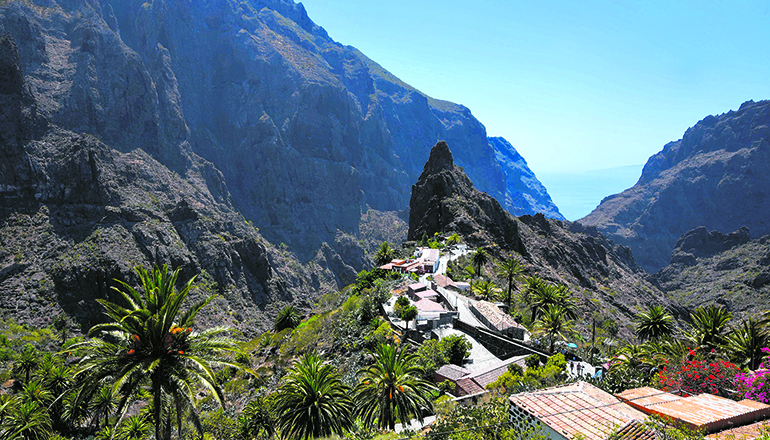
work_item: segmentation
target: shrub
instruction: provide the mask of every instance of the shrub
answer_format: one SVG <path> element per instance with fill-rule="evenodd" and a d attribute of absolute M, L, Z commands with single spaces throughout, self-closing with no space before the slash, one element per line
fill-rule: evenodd
<path fill-rule="evenodd" d="M 681 363 L 671 365 L 666 361 L 661 371 L 655 376 L 655 383 L 663 391 L 681 391 L 691 394 L 708 393 L 725 397 L 730 397 L 733 382 L 739 371 L 737 366 L 727 361 L 694 358 L 697 353 L 691 349 L 687 358 L 683 359 Z"/>
<path fill-rule="evenodd" d="M 765 403 L 770 403 L 770 357 L 764 359 L 756 371 L 742 372 L 738 373 L 734 379 L 734 385 L 738 388 L 739 397 L 753 400 Z M 765 348 L 760 349 L 764 352 L 770 354 L 770 348 Z"/>
<path fill-rule="evenodd" d="M 532 354 L 525 359 L 525 365 L 529 368 L 535 368 L 539 366 L 540 364 L 540 359 L 539 355 L 535 354 Z"/>

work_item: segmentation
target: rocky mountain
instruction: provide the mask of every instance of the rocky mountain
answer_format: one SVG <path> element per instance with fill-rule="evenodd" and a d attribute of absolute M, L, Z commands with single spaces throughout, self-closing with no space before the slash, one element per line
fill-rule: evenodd
<path fill-rule="evenodd" d="M 526 161 L 508 141 L 501 137 L 488 137 L 489 143 L 494 150 L 496 158 L 501 165 L 506 178 L 507 191 L 502 205 L 511 213 L 516 216 L 528 214 L 543 213 L 546 217 L 561 220 L 565 220 L 558 208 L 553 202 L 545 187 L 537 178 L 528 165 Z"/>
<path fill-rule="evenodd" d="M 284 243 L 305 262 L 313 260 L 324 243 L 352 269 L 363 269 L 359 253 L 339 244 L 361 241 L 362 214 L 370 208 L 381 212 L 402 210 L 408 205 L 410 184 L 417 178 L 430 146 L 439 138 L 456 145 L 457 161 L 483 190 L 518 209 L 519 194 L 510 192 L 519 185 L 500 163 L 482 125 L 466 107 L 429 97 L 398 79 L 354 48 L 336 43 L 309 18 L 302 4 L 287 0 L 192 2 L 184 0 L 31 0 L 6 2 L 0 9 L 0 34 L 9 33 L 18 43 L 22 67 L 41 114 L 64 129 L 93 135 L 124 154 L 140 148 L 181 176 L 190 169 L 190 152 L 209 160 L 221 173 L 231 194 L 234 208 L 257 226 L 271 243 Z"/>
<path fill-rule="evenodd" d="M 221 296 L 202 318 L 204 323 L 233 325 L 249 335 L 269 327 L 280 303 L 293 302 L 304 308 L 313 304 L 319 294 L 337 287 L 337 279 L 331 269 L 337 256 L 319 251 L 318 261 L 305 265 L 265 241 L 254 226 L 234 210 L 224 177 L 211 163 L 188 151 L 179 153 L 180 162 L 186 162 L 184 175 L 169 169 L 142 149 L 124 152 L 109 147 L 94 136 L 65 130 L 48 120 L 24 75 L 14 38 L 0 36 L 0 229 L 0 315 L 38 326 L 47 326 L 55 315 L 65 311 L 85 331 L 103 315 L 95 298 L 118 298 L 111 290 L 114 278 L 136 283 L 135 265 L 165 264 L 182 268 L 185 279 L 199 273 L 200 287 L 194 294 L 195 298 L 217 292 Z"/>
<path fill-rule="evenodd" d="M 649 159 L 637 184 L 622 193 L 607 197 L 592 213 L 578 221 L 582 224 L 595 227 L 613 240 L 631 248 L 637 261 L 650 272 L 654 272 L 668 264 L 670 255 L 680 236 L 689 230 L 701 226 L 724 233 L 746 226 L 754 238 L 770 233 L 770 175 L 766 172 L 770 164 L 770 101 L 750 102 L 741 105 L 739 110 L 705 118 L 686 131 L 681 140 L 667 144 L 660 152 Z"/>
<path fill-rule="evenodd" d="M 588 317 L 597 310 L 628 324 L 633 314 L 652 303 L 662 303 L 675 310 L 679 310 L 667 301 L 662 292 L 646 280 L 646 274 L 635 263 L 630 250 L 625 246 L 613 244 L 594 228 L 571 222 L 545 218 L 543 214 L 515 217 L 505 210 L 497 200 L 474 187 L 470 178 L 454 163 L 452 154 L 446 142 L 439 142 L 433 147 L 420 177 L 412 188 L 408 238 L 417 241 L 425 234 L 432 237 L 435 232 L 459 233 L 470 247 L 483 247 L 497 258 L 517 253 L 530 272 L 556 283 L 568 284 L 578 296 L 583 314 Z"/>
<path fill-rule="evenodd" d="M 724 306 L 735 315 L 742 318 L 757 317 L 757 312 L 770 309 L 770 235 L 751 240 L 748 228 L 741 228 L 728 234 L 723 234 L 717 231 L 709 231 L 703 226 L 684 233 L 675 245 L 670 264 L 662 269 L 653 276 L 652 281 L 661 289 L 665 291 L 670 300 L 688 309 L 693 309 L 702 305 L 716 303 Z"/>

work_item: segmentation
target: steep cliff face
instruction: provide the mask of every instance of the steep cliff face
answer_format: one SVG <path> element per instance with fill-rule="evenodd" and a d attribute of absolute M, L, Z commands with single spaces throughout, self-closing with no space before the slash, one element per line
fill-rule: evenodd
<path fill-rule="evenodd" d="M 652 281 L 673 301 L 688 309 L 693 309 L 703 305 L 716 303 L 726 308 L 739 318 L 757 318 L 757 313 L 770 308 L 770 235 L 752 240 L 747 227 L 725 234 L 700 227 L 684 233 L 678 241 L 672 253 L 671 263 L 660 270 L 652 277 Z"/>
<path fill-rule="evenodd" d="M 569 285 L 577 293 L 583 311 L 589 316 L 593 311 L 600 310 L 618 318 L 622 322 L 628 323 L 633 314 L 650 303 L 661 303 L 671 306 L 661 291 L 647 281 L 643 270 L 636 265 L 629 249 L 623 246 L 614 245 L 595 229 L 575 223 L 550 219 L 541 214 L 513 217 L 491 196 L 476 189 L 466 174 L 456 165 L 446 142 L 439 142 L 433 148 L 422 173 L 412 189 L 408 238 L 417 241 L 425 234 L 431 236 L 436 232 L 459 233 L 470 247 L 483 247 L 498 258 L 514 252 L 520 255 L 529 272 L 552 281 Z"/>
<path fill-rule="evenodd" d="M 309 19 L 302 5 L 289 0 L 194 2 L 182 0 L 86 0 L 78 2 L 48 0 L 39 2 L 11 1 L 0 8 L 0 33 L 9 32 L 20 44 L 21 60 L 33 94 L 40 104 L 39 111 L 56 124 L 69 130 L 92 134 L 124 153 L 140 148 L 179 174 L 190 168 L 189 153 L 194 152 L 209 160 L 221 171 L 231 193 L 234 206 L 257 226 L 272 243 L 285 242 L 306 261 L 314 258 L 325 241 L 337 251 L 338 230 L 357 238 L 362 214 L 368 207 L 382 211 L 400 211 L 408 204 L 410 183 L 416 179 L 434 141 L 442 138 L 457 146 L 457 160 L 482 189 L 515 207 L 517 196 L 508 194 L 510 185 L 480 122 L 463 106 L 433 99 L 397 79 L 354 48 L 338 44 Z"/>
<path fill-rule="evenodd" d="M 631 247 L 638 262 L 650 272 L 654 272 L 667 264 L 673 248 L 682 233 L 699 226 L 725 233 L 746 225 L 754 237 L 770 233 L 770 175 L 766 172 L 770 163 L 770 101 L 754 102 L 749 100 L 738 109 L 718 116 L 709 116 L 687 130 L 681 140 L 667 144 L 662 151 L 649 159 L 637 184 L 622 193 L 607 197 L 594 211 L 578 222 L 586 225 L 595 226 L 614 240 Z"/>
<path fill-rule="evenodd" d="M 184 157 L 189 166 L 182 177 L 140 149 L 124 153 L 111 148 L 90 135 L 77 134 L 57 127 L 42 116 L 23 75 L 18 51 L 12 37 L 0 37 L 0 152 L 0 249 L 0 313 L 26 323 L 45 325 L 62 310 L 77 320 L 84 330 L 101 318 L 101 310 L 94 298 L 110 298 L 114 278 L 136 282 L 135 265 L 167 264 L 182 268 L 185 279 L 200 273 L 201 287 L 194 295 L 222 294 L 215 305 L 202 318 L 205 323 L 231 324 L 250 335 L 269 326 L 275 303 L 292 301 L 309 308 L 320 293 L 336 287 L 334 273 L 316 264 L 306 267 L 267 244 L 254 227 L 233 210 L 222 175 L 210 163 L 193 154 Z"/>
<path fill-rule="evenodd" d="M 488 137 L 489 143 L 494 150 L 496 158 L 503 168 L 506 179 L 506 192 L 504 202 L 501 202 L 505 208 L 515 216 L 529 214 L 542 213 L 547 217 L 561 220 L 565 220 L 558 208 L 553 202 L 545 187 L 537 178 L 528 165 L 526 161 L 508 141 L 501 137 Z"/>

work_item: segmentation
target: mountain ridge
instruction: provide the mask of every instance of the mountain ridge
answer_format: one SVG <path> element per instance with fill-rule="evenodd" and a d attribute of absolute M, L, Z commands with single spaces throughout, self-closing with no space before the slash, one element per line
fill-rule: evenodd
<path fill-rule="evenodd" d="M 542 213 L 515 217 L 504 209 L 496 199 L 472 186 L 473 182 L 452 160 L 452 154 L 446 142 L 441 141 L 435 145 L 419 179 L 412 187 L 408 240 L 419 240 L 424 236 L 432 237 L 437 232 L 445 234 L 458 233 L 469 247 L 481 247 L 498 259 L 516 256 L 527 269 L 527 275 L 536 275 L 548 281 L 569 286 L 580 303 L 580 315 L 590 316 L 595 312 L 605 313 L 630 327 L 633 315 L 651 303 L 661 303 L 685 316 L 676 305 L 669 302 L 661 291 L 648 281 L 647 274 L 636 264 L 629 248 L 614 244 L 594 228 L 571 222 L 546 218 Z"/>
<path fill-rule="evenodd" d="M 746 225 L 754 238 L 770 233 L 770 223 L 766 219 L 770 211 L 770 182 L 765 172 L 770 160 L 770 101 L 746 101 L 739 109 L 716 116 L 708 116 L 686 131 L 682 139 L 666 144 L 662 151 L 652 156 L 648 161 L 637 184 L 621 193 L 609 196 L 591 213 L 578 221 L 583 224 L 597 227 L 614 240 L 631 247 L 640 264 L 652 273 L 667 265 L 670 254 L 680 236 L 689 230 L 701 226 L 725 233 Z"/>

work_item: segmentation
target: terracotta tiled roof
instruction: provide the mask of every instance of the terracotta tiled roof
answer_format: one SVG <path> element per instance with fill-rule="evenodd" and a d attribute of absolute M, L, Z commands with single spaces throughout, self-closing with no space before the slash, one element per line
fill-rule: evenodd
<path fill-rule="evenodd" d="M 521 327 L 513 318 L 503 312 L 495 305 L 486 301 L 478 301 L 470 306 L 477 311 L 481 315 L 495 328 L 500 331 L 504 331 L 510 328 L 517 328 Z"/>
<path fill-rule="evenodd" d="M 510 397 L 511 402 L 527 412 L 567 438 L 571 438 L 578 434 L 589 440 L 604 440 L 616 430 L 621 429 L 634 420 L 642 421 L 646 418 L 645 414 L 622 403 L 612 395 L 584 382 L 578 382 L 573 384 L 527 393 L 516 394 Z"/>
<path fill-rule="evenodd" d="M 469 370 L 453 364 L 447 364 L 439 368 L 436 372 L 436 374 L 444 378 L 455 381 L 460 379 L 465 376 L 470 374 Z"/>
<path fill-rule="evenodd" d="M 761 421 L 750 424 L 722 431 L 708 435 L 707 438 L 721 440 L 753 440 L 760 437 L 770 429 L 770 421 Z"/>
<path fill-rule="evenodd" d="M 637 408 L 649 414 L 655 413 L 685 424 L 695 430 L 705 430 L 709 432 L 715 432 L 735 426 L 745 425 L 770 416 L 770 406 L 756 401 L 735 401 L 706 393 L 684 398 L 647 387 L 624 391 L 617 395 L 620 399 Z"/>
<path fill-rule="evenodd" d="M 613 439 L 634 440 L 656 440 L 657 438 L 656 434 L 643 423 L 637 420 L 632 420 L 614 434 Z"/>
<path fill-rule="evenodd" d="M 487 385 L 495 381 L 507 371 L 510 364 L 516 363 L 524 368 L 527 355 L 510 358 L 503 363 L 492 369 L 475 373 L 471 378 L 481 387 L 486 389 Z"/>
<path fill-rule="evenodd" d="M 463 378 L 456 381 L 456 386 L 455 393 L 459 396 L 474 394 L 486 391 L 470 378 Z"/>
<path fill-rule="evenodd" d="M 619 398 L 624 401 L 628 401 L 633 405 L 639 407 L 645 407 L 658 404 L 682 399 L 682 397 L 653 388 L 649 387 L 642 387 L 638 388 L 626 390 L 616 395 Z"/>

